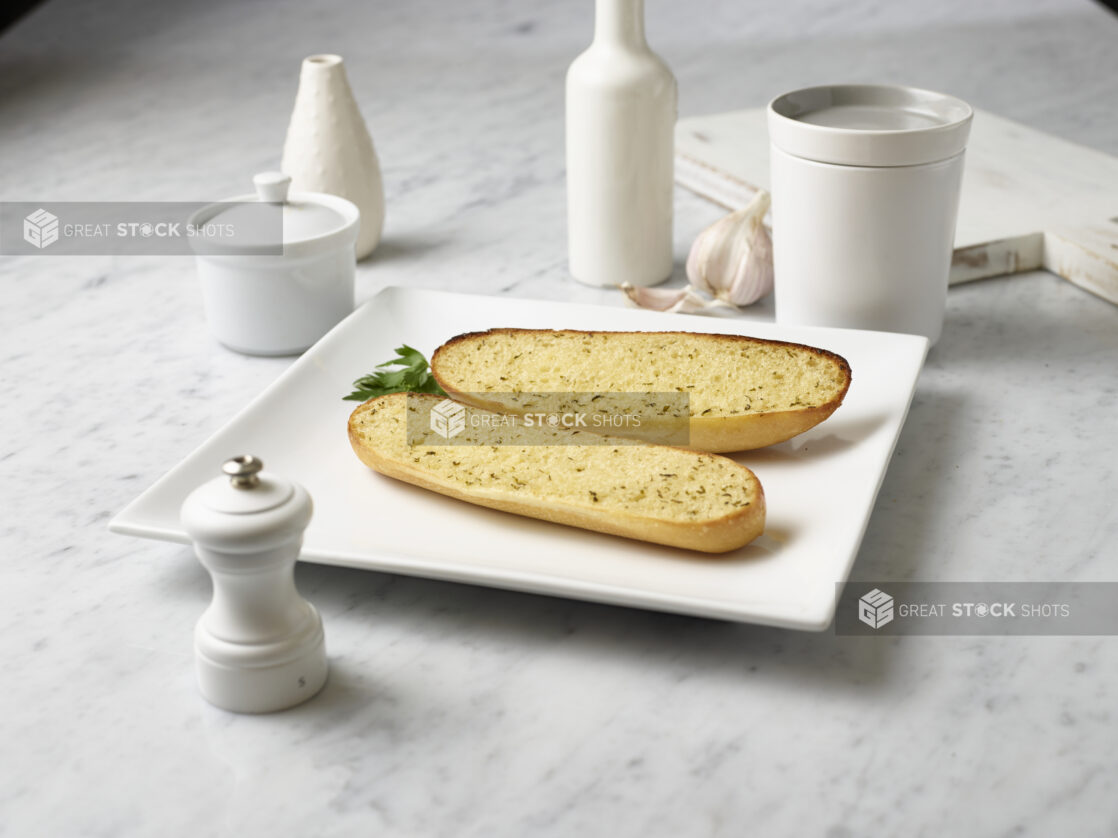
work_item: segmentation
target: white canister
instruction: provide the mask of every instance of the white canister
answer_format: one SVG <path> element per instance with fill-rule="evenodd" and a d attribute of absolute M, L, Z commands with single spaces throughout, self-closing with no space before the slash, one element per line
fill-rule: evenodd
<path fill-rule="evenodd" d="M 776 319 L 780 323 L 844 327 L 921 334 L 934 343 L 941 335 L 966 145 L 973 109 L 957 98 L 915 88 L 869 85 L 836 85 L 799 90 L 776 98 L 769 105 Z"/>
<path fill-rule="evenodd" d="M 256 194 L 239 196 L 203 208 L 189 220 L 194 229 L 217 231 L 193 239 L 205 311 L 210 330 L 219 342 L 236 351 L 254 355 L 294 355 L 308 348 L 354 309 L 355 248 L 361 216 L 355 204 L 339 196 L 309 192 L 288 192 L 291 177 L 275 171 L 255 176 Z M 271 217 L 258 206 L 262 202 L 279 211 Z M 218 234 L 231 229 L 226 242 Z"/>

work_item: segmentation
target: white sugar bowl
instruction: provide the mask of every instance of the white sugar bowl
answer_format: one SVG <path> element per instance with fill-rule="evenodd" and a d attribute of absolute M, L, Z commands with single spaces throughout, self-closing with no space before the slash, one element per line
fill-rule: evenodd
<path fill-rule="evenodd" d="M 277 171 L 255 175 L 256 194 L 237 196 L 201 209 L 190 218 L 190 226 L 204 233 L 192 238 L 207 320 L 214 338 L 232 350 L 253 355 L 294 355 L 308 348 L 354 309 L 355 247 L 360 221 L 359 209 L 347 199 L 323 193 L 288 192 L 292 178 Z M 276 208 L 273 214 L 259 204 Z"/>

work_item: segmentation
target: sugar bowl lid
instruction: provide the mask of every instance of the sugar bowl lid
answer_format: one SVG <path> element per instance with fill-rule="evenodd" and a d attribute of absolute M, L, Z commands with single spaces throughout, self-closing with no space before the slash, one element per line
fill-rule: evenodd
<path fill-rule="evenodd" d="M 254 176 L 255 193 L 237 196 L 203 208 L 190 221 L 202 231 L 206 249 L 216 246 L 218 252 L 240 255 L 299 255 L 355 243 L 361 214 L 355 204 L 342 197 L 323 193 L 290 191 L 291 177 L 279 171 L 266 171 Z M 224 242 L 216 241 L 221 236 L 227 237 Z"/>

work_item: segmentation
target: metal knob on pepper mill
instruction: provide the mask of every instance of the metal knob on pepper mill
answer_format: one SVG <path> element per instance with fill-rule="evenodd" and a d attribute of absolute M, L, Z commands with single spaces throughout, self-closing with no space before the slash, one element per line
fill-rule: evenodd
<path fill-rule="evenodd" d="M 287 709 L 312 697 L 324 686 L 328 669 L 322 622 L 316 608 L 300 596 L 294 584 L 294 566 L 302 544 L 303 533 L 312 518 L 312 501 L 304 487 L 263 470 L 263 463 L 254 456 L 239 456 L 223 463 L 224 475 L 200 486 L 184 502 L 180 516 L 199 559 L 213 580 L 213 601 L 197 623 L 195 634 L 196 671 L 201 694 L 214 705 L 234 712 L 261 713 Z"/>

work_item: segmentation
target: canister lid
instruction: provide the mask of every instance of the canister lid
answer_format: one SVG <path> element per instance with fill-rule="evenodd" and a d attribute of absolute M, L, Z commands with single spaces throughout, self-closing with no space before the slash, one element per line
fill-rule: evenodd
<path fill-rule="evenodd" d="M 956 97 L 916 88 L 882 85 L 828 85 L 797 90 L 775 98 L 768 106 L 769 137 L 774 146 L 789 154 L 817 162 L 864 167 L 890 167 L 926 164 L 951 158 L 964 150 L 973 114 L 971 107 Z"/>

